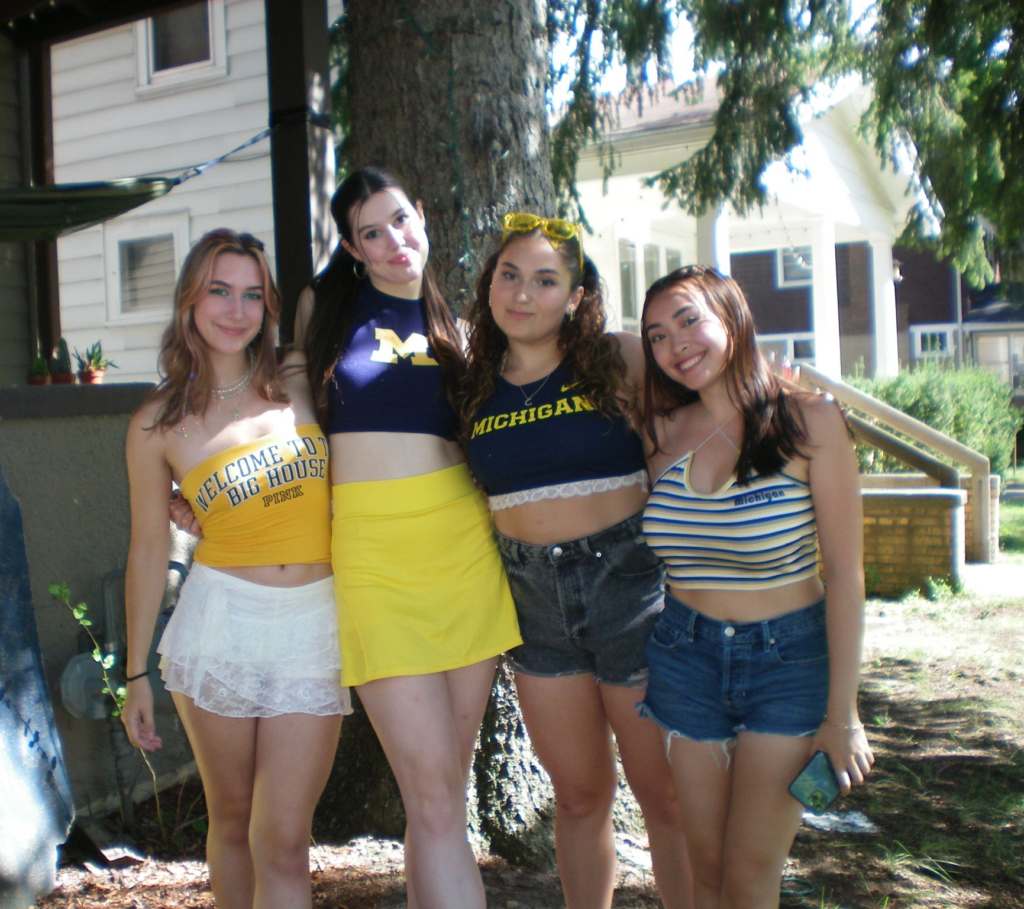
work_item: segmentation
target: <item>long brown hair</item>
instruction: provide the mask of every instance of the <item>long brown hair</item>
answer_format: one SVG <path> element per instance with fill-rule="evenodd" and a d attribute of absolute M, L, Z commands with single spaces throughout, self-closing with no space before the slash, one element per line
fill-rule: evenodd
<path fill-rule="evenodd" d="M 207 347 L 195 325 L 193 308 L 209 290 L 216 258 L 226 253 L 249 257 L 256 263 L 262 281 L 264 311 L 262 328 L 248 346 L 255 358 L 251 385 L 264 400 L 282 402 L 289 400 L 278 379 L 275 350 L 280 313 L 280 297 L 269 268 L 262 242 L 249 234 L 222 228 L 207 233 L 191 248 L 185 260 L 175 289 L 175 310 L 171 323 L 163 335 L 159 357 L 159 369 L 162 379 L 151 395 L 162 399 L 153 429 L 177 426 L 189 412 L 200 417 L 204 415 L 212 397 L 214 378 Z"/>
<path fill-rule="evenodd" d="M 357 261 L 340 242 L 326 268 L 313 280 L 314 310 L 306 333 L 305 348 L 309 378 L 318 419 L 324 431 L 328 430 L 328 394 L 335 366 L 342 355 L 352 327 L 352 316 L 361 282 L 370 278 L 356 275 Z M 422 291 L 425 306 L 428 340 L 443 372 L 447 394 L 453 405 L 464 369 L 464 359 L 459 338 L 452 315 L 438 288 L 429 263 L 424 264 Z M 396 175 L 382 168 L 365 167 L 351 173 L 334 194 L 331 204 L 331 212 L 342 238 L 353 246 L 355 241 L 353 222 L 368 199 L 379 191 L 396 190 L 411 198 Z"/>
<path fill-rule="evenodd" d="M 645 360 L 645 380 L 643 402 L 643 420 L 648 436 L 659 451 L 655 419 L 701 399 L 698 393 L 668 378 L 656 363 L 646 330 L 647 310 L 653 300 L 668 289 L 679 288 L 702 300 L 725 327 L 729 340 L 724 373 L 730 396 L 743 417 L 743 438 L 736 469 L 737 484 L 747 485 L 753 471 L 762 476 L 777 473 L 791 458 L 803 454 L 802 448 L 807 442 L 806 428 L 792 396 L 782 387 L 756 343 L 754 320 L 742 290 L 734 280 L 704 266 L 696 265 L 678 269 L 652 284 L 645 297 L 642 320 L 642 343 Z"/>
<path fill-rule="evenodd" d="M 577 383 L 581 394 L 588 398 L 596 410 L 609 417 L 622 415 L 626 368 L 616 341 L 605 330 L 605 314 L 600 278 L 592 260 L 584 257 L 581 271 L 579 240 L 574 238 L 551 243 L 571 273 L 570 288 L 582 286 L 585 291 L 572 319 L 563 320 L 559 333 L 558 346 Z M 462 438 L 466 438 L 475 416 L 483 404 L 492 397 L 508 347 L 508 339 L 495 322 L 489 303 L 491 283 L 500 255 L 508 245 L 519 238 L 543 234 L 539 229 L 528 233 L 512 233 L 495 253 L 490 256 L 478 281 L 475 300 L 467 314 L 469 325 L 469 348 L 467 372 L 459 407 Z"/>

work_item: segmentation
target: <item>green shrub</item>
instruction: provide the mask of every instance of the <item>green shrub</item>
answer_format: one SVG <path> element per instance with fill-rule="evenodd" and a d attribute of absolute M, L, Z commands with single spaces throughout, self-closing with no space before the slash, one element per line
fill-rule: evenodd
<path fill-rule="evenodd" d="M 1021 427 L 1022 415 L 1010 405 L 1011 388 L 987 370 L 975 367 L 955 370 L 924 364 L 911 371 L 901 371 L 896 377 L 885 379 L 846 378 L 849 384 L 878 398 L 989 458 L 992 472 L 1001 474 L 1008 466 L 1016 432 Z M 862 471 L 871 473 L 908 471 L 913 468 L 868 446 L 857 445 Z M 941 455 L 937 455 L 942 460 L 955 463 Z"/>

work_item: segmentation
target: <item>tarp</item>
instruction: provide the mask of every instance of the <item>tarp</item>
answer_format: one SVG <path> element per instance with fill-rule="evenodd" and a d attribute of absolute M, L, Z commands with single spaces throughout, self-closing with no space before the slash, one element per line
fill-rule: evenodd
<path fill-rule="evenodd" d="M 166 194 L 181 180 L 175 178 L 133 178 L 102 182 L 0 189 L 0 241 L 51 241 L 63 234 L 97 224 Z"/>
<path fill-rule="evenodd" d="M 57 860 L 57 846 L 65 841 L 73 816 L 71 791 L 44 676 L 29 579 L 21 513 L 0 469 L 0 782 L 0 908 L 23 909 L 54 888 Z"/>

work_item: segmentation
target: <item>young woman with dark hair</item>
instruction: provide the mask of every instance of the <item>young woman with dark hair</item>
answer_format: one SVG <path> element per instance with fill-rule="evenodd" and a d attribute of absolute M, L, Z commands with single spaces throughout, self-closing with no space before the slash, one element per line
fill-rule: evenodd
<path fill-rule="evenodd" d="M 839 409 L 824 397 L 783 389 L 757 347 L 752 316 L 737 283 L 708 268 L 694 266 L 676 271 L 651 286 L 645 300 L 641 332 L 645 358 L 644 422 L 652 447 L 648 462 L 655 481 L 642 523 L 649 544 L 667 565 L 667 602 L 646 649 L 651 675 L 642 711 L 665 729 L 676 792 L 687 821 L 687 836 L 697 909 L 778 907 L 782 867 L 800 822 L 802 807 L 787 790 L 815 751 L 827 752 L 843 792 L 863 781 L 874 760 L 856 710 L 863 618 L 862 520 L 859 481 L 852 442 Z M 826 583 L 819 580 L 819 545 Z"/>
<path fill-rule="evenodd" d="M 321 424 L 329 437 L 334 510 L 332 544 L 344 685 L 355 685 L 397 778 L 407 815 L 406 862 L 410 906 L 420 909 L 478 909 L 486 903 L 482 883 L 466 834 L 466 791 L 474 745 L 494 676 L 497 655 L 520 642 L 515 612 L 495 545 L 485 502 L 472 482 L 456 437 L 458 420 L 450 400 L 465 367 L 456 328 L 427 266 L 429 248 L 421 205 L 413 204 L 397 179 L 387 171 L 365 167 L 349 176 L 335 194 L 331 208 L 343 240 L 326 270 L 318 276 L 300 306 L 297 323 L 304 339 L 309 377 Z"/>
<path fill-rule="evenodd" d="M 207 854 L 212 889 L 219 907 L 310 907 L 308 849 L 313 811 L 333 762 L 342 715 L 350 711 L 348 691 L 339 687 L 339 660 L 330 558 L 330 494 L 327 475 L 327 441 L 316 422 L 302 368 L 278 372 L 274 358 L 279 301 L 260 242 L 249 235 L 219 229 L 204 236 L 189 252 L 177 287 L 173 320 L 164 337 L 161 354 L 162 381 L 130 422 L 126 447 L 131 503 L 131 535 L 126 584 L 128 638 L 127 693 L 122 716 L 131 742 L 148 751 L 159 748 L 146 662 L 165 584 L 169 534 L 167 491 L 173 478 L 191 505 L 204 534 L 172 618 L 160 642 L 161 671 L 190 740 L 204 786 L 209 815 Z"/>
<path fill-rule="evenodd" d="M 498 251 L 487 261 L 471 311 L 468 371 L 461 405 L 462 429 L 474 477 L 488 495 L 498 533 L 498 543 L 519 616 L 524 643 L 510 651 L 520 703 L 533 746 L 553 780 L 556 797 L 556 856 L 568 909 L 606 909 L 611 905 L 616 859 L 611 812 L 617 785 L 613 732 L 626 775 L 642 809 L 647 826 L 657 884 L 665 907 L 690 907 L 690 886 L 682 827 L 659 729 L 635 713 L 646 683 L 645 642 L 663 602 L 661 565 L 642 539 L 639 516 L 648 495 L 643 446 L 630 420 L 643 366 L 638 337 L 607 334 L 599 279 L 592 263 L 583 256 L 578 224 L 510 213 Z"/>

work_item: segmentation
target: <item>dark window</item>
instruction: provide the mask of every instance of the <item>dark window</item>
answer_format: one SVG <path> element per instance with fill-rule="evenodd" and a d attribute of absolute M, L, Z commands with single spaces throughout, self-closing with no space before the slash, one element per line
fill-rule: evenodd
<path fill-rule="evenodd" d="M 153 73 L 211 60 L 210 21 L 208 3 L 203 2 L 157 14 L 152 19 Z"/>
<path fill-rule="evenodd" d="M 119 242 L 121 297 L 121 312 L 132 312 L 143 309 L 169 306 L 173 300 L 175 286 L 174 235 L 168 234 L 142 239 Z"/>

